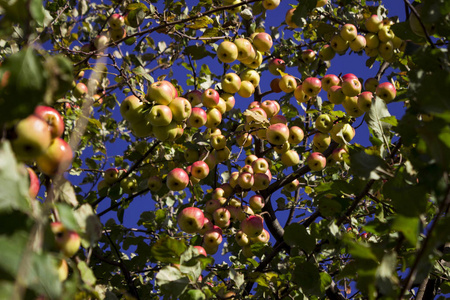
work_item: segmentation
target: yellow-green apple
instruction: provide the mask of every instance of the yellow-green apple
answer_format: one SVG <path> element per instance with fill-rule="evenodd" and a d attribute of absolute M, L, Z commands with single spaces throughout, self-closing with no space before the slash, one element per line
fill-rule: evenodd
<path fill-rule="evenodd" d="M 352 24 L 348 23 L 344 25 L 343 25 L 340 31 L 340 36 L 345 40 L 349 42 L 353 41 L 356 37 L 358 33 L 356 26 Z"/>
<path fill-rule="evenodd" d="M 253 176 L 254 182 L 252 187 L 250 188 L 254 191 L 259 191 L 267 189 L 270 184 L 270 182 L 269 178 L 266 174 L 260 173 L 254 173 Z"/>
<path fill-rule="evenodd" d="M 253 195 L 253 196 L 249 198 L 249 205 L 252 210 L 256 212 L 260 212 L 264 206 L 265 204 L 264 198 L 260 195 Z"/>
<path fill-rule="evenodd" d="M 392 41 L 393 45 L 395 49 L 400 49 L 402 46 L 404 42 L 402 39 L 397 36 L 395 36 Z M 402 52 L 404 52 L 403 50 Z"/>
<path fill-rule="evenodd" d="M 66 280 L 68 276 L 69 270 L 68 265 L 65 259 L 62 259 L 58 261 L 57 269 L 58 275 L 58 277 L 61 282 Z"/>
<path fill-rule="evenodd" d="M 299 188 L 300 184 L 299 180 L 297 179 L 296 179 L 292 181 L 291 182 L 284 186 L 283 190 L 290 193 L 295 191 Z"/>
<path fill-rule="evenodd" d="M 305 79 L 302 84 L 302 89 L 304 93 L 310 97 L 314 97 L 318 95 L 322 88 L 321 80 L 319 78 L 313 77 L 309 77 Z"/>
<path fill-rule="evenodd" d="M 108 185 L 111 185 L 115 183 L 119 178 L 120 173 L 118 169 L 116 168 L 110 168 L 105 171 L 103 176 L 105 181 Z"/>
<path fill-rule="evenodd" d="M 247 245 L 251 242 L 250 241 L 247 235 L 241 230 L 240 230 L 236 233 L 235 237 L 236 243 L 240 246 L 242 247 Z"/>
<path fill-rule="evenodd" d="M 373 93 L 375 93 L 377 87 L 379 83 L 379 81 L 375 78 L 368 78 L 364 83 L 364 89 Z"/>
<path fill-rule="evenodd" d="M 356 38 L 349 43 L 350 49 L 354 51 L 354 52 L 358 52 L 363 51 L 366 47 L 366 41 L 365 37 L 361 35 L 357 35 Z"/>
<path fill-rule="evenodd" d="M 345 95 L 343 92 L 341 87 L 339 86 L 331 86 L 327 94 L 328 99 L 331 103 L 336 104 L 340 104 L 344 101 L 346 96 Z"/>
<path fill-rule="evenodd" d="M 309 64 L 313 63 L 316 59 L 316 52 L 310 49 L 306 49 L 302 51 L 301 57 L 303 61 L 307 64 Z"/>
<path fill-rule="evenodd" d="M 258 158 L 253 161 L 252 161 L 251 165 L 254 171 L 254 173 L 261 173 L 265 174 L 266 172 L 269 168 L 269 164 L 265 158 Z"/>
<path fill-rule="evenodd" d="M 347 95 L 344 100 L 342 104 L 347 114 L 354 117 L 358 117 L 364 114 L 364 110 L 363 112 L 358 106 L 358 96 L 348 97 Z"/>
<path fill-rule="evenodd" d="M 240 90 L 239 88 L 238 93 L 241 97 L 245 98 L 248 98 L 252 96 L 255 91 L 255 88 L 253 84 L 249 81 L 243 80 L 245 81 L 241 81 Z"/>
<path fill-rule="evenodd" d="M 129 122 L 132 123 L 144 119 L 145 115 L 143 112 L 145 108 L 144 103 L 137 97 L 133 95 L 129 95 L 131 96 L 126 97 L 121 104 L 120 108 L 120 112 L 123 118 Z"/>
<path fill-rule="evenodd" d="M 270 235 L 268 231 L 264 229 L 263 229 L 262 233 L 256 237 L 254 237 L 250 238 L 251 242 L 254 243 L 268 243 L 270 239 Z"/>
<path fill-rule="evenodd" d="M 378 48 L 373 48 L 373 49 L 366 47 L 364 51 L 365 51 L 365 54 L 369 57 L 377 57 L 379 54 Z"/>
<path fill-rule="evenodd" d="M 219 187 L 215 189 L 214 190 L 212 193 L 212 198 L 215 199 L 222 197 L 227 197 L 232 195 L 226 195 L 225 189 L 221 188 L 223 187 Z"/>
<path fill-rule="evenodd" d="M 223 229 L 229 227 L 231 215 L 227 208 L 223 207 L 220 207 L 214 211 L 213 216 L 214 224 Z"/>
<path fill-rule="evenodd" d="M 250 133 L 246 133 L 247 132 L 237 135 L 236 140 L 237 145 L 240 147 L 248 147 L 252 145 L 253 139 L 252 135 Z"/>
<path fill-rule="evenodd" d="M 342 85 L 341 83 L 342 91 L 346 96 L 351 97 L 357 96 L 361 91 L 362 87 L 361 83 L 357 78 L 353 78 L 351 79 L 347 79 L 343 80 Z"/>
<path fill-rule="evenodd" d="M 266 131 L 266 137 L 268 142 L 274 145 L 281 145 L 288 141 L 289 135 L 289 129 L 285 124 L 281 123 L 277 123 L 269 126 Z"/>
<path fill-rule="evenodd" d="M 377 49 L 380 43 L 380 41 L 377 34 L 373 33 L 368 33 L 365 35 L 366 43 L 366 47 L 372 49 Z"/>
<path fill-rule="evenodd" d="M 344 40 L 340 35 L 337 35 L 333 36 L 330 42 L 330 45 L 335 52 L 340 53 L 345 53 L 349 47 L 349 45 L 348 41 Z"/>
<path fill-rule="evenodd" d="M 260 80 L 260 76 L 258 72 L 256 70 L 250 69 L 245 69 L 240 75 L 241 82 L 242 81 L 250 81 L 255 88 L 259 85 Z"/>
<path fill-rule="evenodd" d="M 309 167 L 312 171 L 319 171 L 323 170 L 326 166 L 326 158 L 322 153 L 318 152 L 312 152 L 308 157 L 306 160 L 306 162 Z"/>
<path fill-rule="evenodd" d="M 146 115 L 146 120 L 153 126 L 165 126 L 169 125 L 172 121 L 172 112 L 168 105 L 156 105 L 151 108 L 150 112 Z"/>
<path fill-rule="evenodd" d="M 247 156 L 245 160 L 244 159 L 244 163 L 248 165 L 252 165 L 253 161 L 257 160 L 259 158 L 256 155 L 252 154 L 248 156 Z"/>
<path fill-rule="evenodd" d="M 205 90 L 202 95 L 202 103 L 205 107 L 209 108 L 213 108 L 218 105 L 220 96 L 218 92 L 215 90 L 211 88 Z"/>
<path fill-rule="evenodd" d="M 243 64 L 252 69 L 256 69 L 257 68 L 261 65 L 263 60 L 263 56 L 261 52 L 256 50 L 255 51 L 255 56 L 252 57 L 242 61 Z"/>
<path fill-rule="evenodd" d="M 228 93 L 224 93 L 219 97 L 221 98 L 225 101 L 226 107 L 226 112 L 230 111 L 234 107 L 235 103 L 235 99 L 233 95 Z"/>
<path fill-rule="evenodd" d="M 176 89 L 175 88 L 170 82 L 166 81 L 159 81 L 152 83 L 148 88 L 148 89 L 146 97 L 148 100 L 153 101 L 158 104 L 164 105 L 168 105 L 176 96 L 175 93 L 176 93 Z"/>
<path fill-rule="evenodd" d="M 221 83 L 222 87 L 223 90 L 227 93 L 233 94 L 239 91 L 239 90 L 241 86 L 241 78 L 235 73 L 227 73 L 222 79 Z"/>
<path fill-rule="evenodd" d="M 365 112 L 369 111 L 371 106 L 373 97 L 373 93 L 369 91 L 365 91 L 358 95 L 357 105 L 360 110 Z"/>
<path fill-rule="evenodd" d="M 191 103 L 186 98 L 180 97 L 176 97 L 176 98 L 172 100 L 172 102 L 168 105 L 171 111 L 173 120 L 180 122 L 184 121 L 189 118 L 190 114 L 191 114 L 192 108 Z"/>
<path fill-rule="evenodd" d="M 113 42 L 119 41 L 127 36 L 126 30 L 123 28 L 118 28 L 120 29 L 115 29 L 110 31 L 110 37 Z"/>
<path fill-rule="evenodd" d="M 332 46 L 328 44 L 325 44 L 320 50 L 318 55 L 320 60 L 325 61 L 329 61 L 333 59 L 336 53 Z"/>
<path fill-rule="evenodd" d="M 86 85 L 84 83 L 80 82 L 78 82 L 75 87 L 73 91 L 74 96 L 77 98 L 79 98 L 86 95 L 88 93 L 88 89 Z"/>
<path fill-rule="evenodd" d="M 285 21 L 288 26 L 292 28 L 297 28 L 299 27 L 292 19 L 293 16 L 295 11 L 295 8 L 292 8 L 288 10 L 285 16 Z"/>
<path fill-rule="evenodd" d="M 383 20 L 377 15 L 372 15 L 372 16 L 366 19 L 365 22 L 365 26 L 368 31 L 372 33 L 377 33 L 383 26 Z"/>
<path fill-rule="evenodd" d="M 343 161 L 344 157 L 344 154 L 348 153 L 346 149 L 344 147 L 341 147 L 334 149 L 331 155 L 334 161 L 339 162 L 339 161 Z"/>
<path fill-rule="evenodd" d="M 302 85 L 298 85 L 294 91 L 294 96 L 298 103 L 304 103 L 310 100 L 312 98 L 306 94 L 303 90 L 303 86 Z"/>
<path fill-rule="evenodd" d="M 281 78 L 274 78 L 270 83 L 271 92 L 272 90 L 275 93 L 280 93 L 282 91 L 280 87 L 279 83 L 281 80 Z"/>
<path fill-rule="evenodd" d="M 349 142 L 354 138 L 355 134 L 355 130 L 350 124 L 341 122 L 336 124 L 335 124 L 330 132 L 331 138 L 337 143 L 341 144 L 345 144 Z"/>
<path fill-rule="evenodd" d="M 392 41 L 387 41 L 389 42 L 380 42 L 378 49 L 378 52 L 381 57 L 385 60 L 390 60 L 394 55 L 394 47 Z"/>
<path fill-rule="evenodd" d="M 238 49 L 236 45 L 232 42 L 228 41 L 224 41 L 218 46 L 217 51 L 217 55 L 219 60 L 224 63 L 231 63 L 235 61 L 238 57 Z"/>
<path fill-rule="evenodd" d="M 219 246 L 219 245 L 214 246 L 212 245 L 208 245 L 203 238 L 202 246 L 205 250 L 207 254 L 212 255 L 216 254 L 218 250 Z M 239 1 L 241 0 L 237 0 Z"/>
<path fill-rule="evenodd" d="M 137 179 L 133 176 L 129 176 L 120 181 L 120 185 L 124 192 L 124 193 L 131 194 L 135 193 L 137 190 L 138 186 Z"/>
<path fill-rule="evenodd" d="M 125 20 L 123 16 L 117 13 L 113 13 L 108 20 L 108 22 L 109 26 L 113 29 L 118 29 L 125 25 Z"/>
<path fill-rule="evenodd" d="M 327 149 L 331 142 L 331 138 L 329 134 L 328 133 L 324 133 L 321 132 L 317 133 L 316 133 L 313 138 L 313 145 L 320 149 Z"/>
<path fill-rule="evenodd" d="M 263 231 L 264 228 L 263 223 L 263 219 L 261 216 L 257 215 L 252 215 L 243 220 L 240 225 L 241 230 L 250 238 L 259 236 Z"/>
<path fill-rule="evenodd" d="M 261 52 L 268 52 L 272 46 L 273 44 L 272 38 L 269 33 L 261 32 L 259 33 L 257 33 L 253 38 L 253 45 L 256 49 L 257 50 Z"/>
<path fill-rule="evenodd" d="M 182 231 L 186 232 L 187 233 L 195 233 L 201 230 L 203 226 L 205 217 L 202 211 L 202 210 L 196 207 L 187 207 L 182 210 L 182 211 L 178 213 L 177 220 L 178 225 Z"/>
<path fill-rule="evenodd" d="M 168 173 L 166 180 L 166 184 L 170 191 L 180 191 L 187 187 L 187 186 L 189 182 L 189 177 L 185 170 L 184 170 L 180 168 L 175 168 Z"/>
<path fill-rule="evenodd" d="M 214 225 L 212 221 L 212 216 L 207 213 L 204 213 L 204 222 L 203 227 L 197 232 L 202 235 L 203 235 L 210 230 L 212 230 L 214 227 Z"/>
<path fill-rule="evenodd" d="M 336 86 L 340 85 L 340 81 L 339 77 L 333 74 L 328 74 L 324 76 L 323 77 L 321 80 L 322 87 L 324 91 L 328 92 L 331 86 Z"/>
<path fill-rule="evenodd" d="M 227 147 L 224 148 L 219 150 L 212 150 L 216 152 L 216 154 L 215 154 L 217 162 L 221 163 L 227 160 L 229 157 L 231 153 L 230 149 Z"/>
<path fill-rule="evenodd" d="M 289 135 L 288 142 L 293 145 L 297 145 L 298 144 L 302 141 L 304 137 L 304 133 L 302 129 L 300 127 L 296 126 L 291 126 L 289 129 Z"/>
<path fill-rule="evenodd" d="M 106 196 L 107 194 L 107 190 L 109 189 L 109 185 L 104 181 L 106 180 L 100 180 L 102 181 L 98 182 L 97 189 L 99 195 L 102 196 Z"/>
<path fill-rule="evenodd" d="M 64 172 L 69 166 L 72 160 L 73 154 L 72 150 L 66 141 L 60 138 L 54 138 L 51 143 L 44 153 L 37 157 L 36 161 L 39 169 L 45 174 L 49 176 L 57 175 L 58 171 Z"/>
<path fill-rule="evenodd" d="M 295 150 L 291 149 L 281 154 L 281 160 L 283 164 L 287 167 L 295 166 L 296 165 L 300 163 L 300 159 L 299 155 Z"/>
<path fill-rule="evenodd" d="M 290 149 L 290 145 L 289 141 L 286 141 L 284 144 L 280 145 L 274 145 L 273 148 L 274 149 L 276 153 L 281 154 L 289 150 Z"/>
<path fill-rule="evenodd" d="M 13 149 L 17 158 L 21 160 L 33 160 L 46 151 L 50 145 L 52 140 L 51 133 L 51 129 L 46 121 L 35 115 L 31 115 L 26 118 L 18 122 L 15 127 L 15 136 L 11 141 Z"/>
<path fill-rule="evenodd" d="M 130 128 L 133 134 L 134 135 L 139 138 L 143 138 L 151 136 L 153 133 L 153 127 L 151 123 L 147 120 L 144 117 L 144 119 L 134 122 L 130 123 Z"/>
<path fill-rule="evenodd" d="M 66 229 L 64 225 L 60 222 L 53 222 L 49 225 L 51 225 L 51 229 L 55 237 L 55 243 L 58 249 L 67 257 L 71 257 L 77 253 L 80 247 L 81 243 L 81 239 L 76 231 Z"/>
<path fill-rule="evenodd" d="M 151 192 L 155 192 L 159 191 L 162 187 L 162 181 L 160 177 L 156 175 L 154 176 L 149 177 L 148 182 L 147 180 L 147 185 L 149 189 Z"/>
<path fill-rule="evenodd" d="M 279 76 L 281 74 L 277 71 L 285 72 L 286 66 L 284 60 L 278 58 L 274 58 L 270 60 L 268 64 L 268 69 L 271 74 Z"/>
<path fill-rule="evenodd" d="M 188 124 L 192 127 L 200 128 L 201 127 L 205 125 L 207 121 L 207 116 L 206 111 L 199 107 L 193 107 L 192 110 L 190 117 L 188 119 Z"/>
<path fill-rule="evenodd" d="M 241 169 L 240 167 L 239 173 L 241 174 L 246 172 L 252 174 L 254 174 L 254 171 L 251 165 L 244 165 Z"/>
<path fill-rule="evenodd" d="M 249 173 L 246 172 L 239 175 L 237 179 L 237 184 L 243 189 L 249 189 L 253 186 L 254 182 L 253 174 Z"/>
<path fill-rule="evenodd" d="M 287 120 L 285 116 L 277 114 L 277 115 L 272 116 L 270 119 L 270 123 L 273 124 L 281 123 L 286 125 L 287 124 Z"/>
<path fill-rule="evenodd" d="M 333 125 L 333 121 L 330 115 L 328 114 L 320 114 L 316 119 L 315 124 L 315 128 L 321 132 L 323 133 L 327 133 L 332 129 Z"/>
<path fill-rule="evenodd" d="M 280 79 L 279 86 L 282 91 L 286 93 L 289 93 L 294 92 L 297 86 L 297 82 L 295 78 L 291 75 L 286 74 Z"/>
<path fill-rule="evenodd" d="M 203 179 L 207 177 L 209 173 L 209 168 L 207 164 L 203 161 L 197 161 L 192 164 L 192 168 L 191 172 L 192 176 L 193 176 L 198 179 Z"/>
<path fill-rule="evenodd" d="M 394 32 L 390 29 L 390 26 L 383 26 L 378 32 L 377 34 L 379 39 L 381 42 L 385 42 L 393 40 L 395 36 Z"/>
<path fill-rule="evenodd" d="M 205 205 L 204 211 L 208 213 L 213 214 L 218 208 L 222 207 L 222 206 L 221 202 L 217 199 L 211 199 L 207 201 Z"/>
<path fill-rule="evenodd" d="M 210 141 L 211 145 L 214 149 L 219 150 L 225 148 L 226 144 L 226 138 L 224 135 L 220 134 L 219 135 L 215 135 L 211 136 Z"/>
<path fill-rule="evenodd" d="M 36 107 L 33 114 L 45 121 L 49 125 L 50 131 L 52 138 L 61 137 L 64 131 L 64 123 L 63 119 L 61 115 L 58 111 L 51 107 L 40 105 Z"/>
<path fill-rule="evenodd" d="M 40 182 L 35 172 L 29 166 L 27 169 L 29 177 L 29 194 L 32 199 L 35 199 L 37 196 L 39 192 L 40 186 Z"/>
<path fill-rule="evenodd" d="M 93 44 L 96 50 L 104 50 L 107 46 L 110 41 L 110 39 L 109 32 L 103 32 L 96 36 L 93 42 Z"/>
<path fill-rule="evenodd" d="M 261 108 L 265 111 L 268 118 L 270 118 L 277 114 L 279 111 L 279 106 L 278 106 L 276 101 L 274 100 L 266 100 L 261 103 Z"/>
<path fill-rule="evenodd" d="M 280 3 L 280 0 L 263 0 L 262 4 L 265 9 L 268 10 L 272 10 L 278 7 Z"/>
<path fill-rule="evenodd" d="M 248 39 L 243 38 L 239 38 L 234 41 L 234 43 L 237 47 L 238 55 L 237 59 L 240 61 L 251 59 L 253 59 L 256 55 L 256 51 L 251 43 Z"/>
<path fill-rule="evenodd" d="M 382 99 L 387 103 L 395 99 L 396 95 L 396 89 L 392 83 L 388 82 L 382 82 L 384 83 L 380 83 L 376 88 L 376 92 L 375 92 L 377 96 L 378 97 Z"/>
<path fill-rule="evenodd" d="M 198 90 L 194 90 L 189 92 L 185 95 L 185 97 L 190 103 L 192 107 L 198 106 L 202 104 L 202 92 Z"/>
<path fill-rule="evenodd" d="M 204 160 L 207 164 L 210 170 L 214 168 L 217 164 L 217 159 L 213 153 L 210 153 Z"/>
<path fill-rule="evenodd" d="M 205 125 L 208 128 L 214 128 L 218 126 L 222 121 L 222 115 L 218 109 L 216 108 L 211 108 L 206 112 L 207 118 Z"/>
<path fill-rule="evenodd" d="M 215 227 L 211 230 L 207 231 L 203 236 L 203 241 L 202 246 L 204 247 L 208 254 L 210 254 L 207 249 L 211 249 L 218 246 L 222 243 L 223 238 L 222 234 L 222 230 L 217 226 L 213 226 Z"/>

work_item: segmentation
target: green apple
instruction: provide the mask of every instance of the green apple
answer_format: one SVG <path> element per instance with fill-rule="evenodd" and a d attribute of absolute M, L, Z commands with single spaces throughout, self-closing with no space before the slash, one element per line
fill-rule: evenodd
<path fill-rule="evenodd" d="M 123 118 L 129 122 L 132 123 L 144 119 L 145 116 L 143 112 L 145 108 L 144 103 L 137 97 L 133 95 L 129 95 L 131 96 L 126 97 L 121 104 L 120 108 L 120 112 Z"/>
<path fill-rule="evenodd" d="M 295 91 L 294 90 L 297 88 L 297 82 L 295 78 L 291 75 L 285 74 L 281 79 L 279 83 L 279 86 L 282 91 L 286 93 L 290 93 Z"/>
<path fill-rule="evenodd" d="M 377 49 L 380 43 L 380 41 L 377 34 L 373 33 L 368 33 L 365 35 L 366 43 L 366 47 L 372 49 Z"/>
<path fill-rule="evenodd" d="M 138 183 L 135 177 L 131 175 L 121 180 L 120 185 L 124 192 L 130 195 L 136 192 L 138 187 Z"/>
<path fill-rule="evenodd" d="M 281 154 L 281 160 L 283 164 L 287 167 L 289 167 L 297 165 L 300 163 L 300 159 L 299 155 L 296 150 L 291 149 Z"/>
<path fill-rule="evenodd" d="M 351 50 L 355 52 L 359 52 L 364 50 L 366 47 L 366 41 L 365 37 L 361 35 L 357 35 L 355 39 L 351 41 L 349 45 Z"/>
<path fill-rule="evenodd" d="M 268 10 L 272 10 L 278 7 L 280 3 L 280 0 L 263 0 L 262 4 L 265 9 Z"/>
<path fill-rule="evenodd" d="M 151 192 L 155 192 L 159 191 L 162 187 L 162 181 L 160 177 L 156 175 L 154 176 L 149 177 L 148 182 L 147 180 L 147 185 L 149 189 Z"/>
<path fill-rule="evenodd" d="M 315 124 L 315 128 L 321 132 L 323 133 L 327 133 L 332 129 L 333 125 L 333 121 L 330 115 L 328 114 L 320 114 L 316 119 Z"/>
<path fill-rule="evenodd" d="M 223 90 L 227 93 L 233 94 L 239 91 L 239 90 L 241 86 L 241 78 L 235 73 L 227 73 L 222 79 L 221 83 L 222 87 Z"/>
<path fill-rule="evenodd" d="M 335 124 L 330 132 L 331 138 L 337 143 L 341 144 L 345 144 L 349 142 L 354 138 L 355 134 L 355 130 L 350 124 L 341 122 L 336 124 Z"/>
<path fill-rule="evenodd" d="M 395 36 L 395 34 L 390 28 L 390 26 L 383 26 L 378 32 L 377 34 L 381 42 L 387 42 L 393 40 Z"/>
<path fill-rule="evenodd" d="M 242 247 L 247 245 L 251 242 L 250 241 L 247 235 L 241 230 L 240 230 L 236 233 L 235 237 L 236 243 L 240 246 Z"/>
<path fill-rule="evenodd" d="M 217 135 L 211 136 L 210 141 L 211 145 L 214 149 L 219 150 L 225 148 L 226 144 L 226 138 L 224 135 L 220 134 L 221 135 Z"/>
<path fill-rule="evenodd" d="M 189 148 L 184 151 L 184 157 L 187 163 L 192 163 L 198 160 L 199 158 L 199 151 L 196 149 Z"/>
<path fill-rule="evenodd" d="M 249 59 L 252 60 L 254 59 L 256 55 L 256 51 L 253 46 L 251 42 L 247 39 L 243 38 L 239 38 L 234 41 L 234 43 L 236 46 L 238 51 L 238 55 L 237 59 L 242 62 Z"/>
<path fill-rule="evenodd" d="M 330 45 L 335 52 L 340 53 L 345 53 L 349 47 L 349 45 L 348 41 L 344 40 L 340 35 L 337 35 L 333 36 L 330 42 Z"/>
<path fill-rule="evenodd" d="M 340 31 L 340 35 L 344 40 L 349 42 L 353 41 L 356 37 L 358 33 L 356 26 L 348 23 L 348 24 L 343 25 Z"/>
<path fill-rule="evenodd" d="M 291 126 L 289 129 L 289 135 L 288 142 L 293 145 L 297 145 L 298 144 L 302 141 L 304 137 L 304 133 L 302 129 L 300 127 L 296 126 Z"/>
<path fill-rule="evenodd" d="M 153 127 L 151 123 L 146 119 L 142 119 L 132 123 L 130 123 L 130 128 L 134 136 L 139 138 L 143 138 L 151 136 L 153 132 Z"/>
<path fill-rule="evenodd" d="M 15 154 L 18 159 L 27 161 L 36 159 L 36 158 L 44 153 L 49 147 L 52 140 L 50 128 L 47 122 L 35 115 L 31 115 L 16 124 L 14 129 L 15 137 L 11 142 Z"/>
<path fill-rule="evenodd" d="M 316 52 L 310 49 L 307 49 L 303 50 L 301 55 L 302 59 L 306 64 L 310 64 L 314 62 L 316 59 Z"/>
<path fill-rule="evenodd" d="M 303 86 L 302 85 L 298 85 L 294 91 L 294 96 L 298 103 L 304 103 L 310 100 L 312 98 L 306 94 L 303 90 Z"/>
<path fill-rule="evenodd" d="M 206 112 L 207 120 L 205 124 L 206 127 L 209 128 L 214 128 L 218 126 L 222 121 L 222 115 L 218 109 L 216 108 L 211 108 Z"/>
<path fill-rule="evenodd" d="M 249 81 L 243 80 L 241 83 L 240 90 L 239 88 L 238 93 L 241 97 L 246 98 L 248 98 L 252 96 L 254 94 L 255 90 L 255 88 L 253 84 Z"/>
<path fill-rule="evenodd" d="M 240 79 L 243 81 L 250 81 L 255 88 L 259 85 L 260 80 L 260 76 L 258 72 L 256 70 L 250 69 L 245 69 L 240 75 Z"/>
<path fill-rule="evenodd" d="M 353 117 L 358 117 L 364 114 L 364 110 L 363 112 L 358 106 L 358 96 L 348 97 L 347 95 L 344 100 L 342 104 L 347 114 Z"/>
<path fill-rule="evenodd" d="M 180 97 L 176 97 L 176 98 L 172 100 L 168 107 L 170 108 L 173 120 L 180 122 L 187 120 L 191 114 L 192 108 L 191 103 L 186 98 Z"/>
<path fill-rule="evenodd" d="M 385 60 L 390 60 L 394 55 L 394 47 L 392 41 L 387 41 L 389 42 L 382 42 L 379 44 L 378 51 L 379 55 Z"/>
<path fill-rule="evenodd" d="M 331 142 L 331 138 L 329 134 L 327 133 L 318 132 L 320 133 L 316 133 L 313 138 L 313 145 L 320 149 L 324 149 L 328 148 Z"/>
<path fill-rule="evenodd" d="M 67 142 L 60 138 L 54 138 L 51 143 L 44 153 L 37 157 L 36 161 L 39 169 L 45 174 L 49 176 L 53 176 L 59 173 L 66 171 L 70 166 L 73 156 L 72 150 Z"/>
<path fill-rule="evenodd" d="M 328 100 L 332 103 L 338 105 L 336 104 L 341 104 L 345 99 L 346 96 L 345 95 L 343 92 L 341 87 L 339 86 L 331 86 L 327 94 Z"/>
<path fill-rule="evenodd" d="M 228 41 L 223 41 L 218 47 L 216 52 L 219 60 L 224 63 L 231 63 L 235 61 L 238 57 L 238 49 L 236 45 L 232 42 Z"/>
<path fill-rule="evenodd" d="M 377 87 L 379 83 L 379 81 L 375 78 L 369 78 L 365 81 L 364 85 L 364 89 L 373 93 L 375 93 Z"/>
<path fill-rule="evenodd" d="M 172 110 L 166 105 L 156 105 L 151 108 L 150 112 L 146 115 L 146 119 L 151 125 L 155 127 L 160 126 L 165 126 L 169 125 L 172 121 Z"/>
<path fill-rule="evenodd" d="M 332 46 L 328 44 L 325 44 L 320 50 L 318 55 L 320 60 L 325 61 L 329 61 L 333 59 L 336 53 Z"/>

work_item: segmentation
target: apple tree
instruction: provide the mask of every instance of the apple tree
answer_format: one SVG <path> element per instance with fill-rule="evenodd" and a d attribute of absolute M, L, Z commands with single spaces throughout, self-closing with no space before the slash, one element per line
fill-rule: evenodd
<path fill-rule="evenodd" d="M 309 0 L 87 1 L 15 1 L 1 1 L 0 38 L 0 123 L 3 129 L 0 144 L 0 294 L 2 299 L 443 299 L 450 293 L 450 181 L 450 65 L 449 61 L 450 3 L 444 0 L 401 1 Z"/>

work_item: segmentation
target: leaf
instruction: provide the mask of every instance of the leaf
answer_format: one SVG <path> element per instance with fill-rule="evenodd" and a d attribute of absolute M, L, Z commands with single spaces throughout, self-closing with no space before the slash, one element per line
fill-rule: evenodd
<path fill-rule="evenodd" d="M 140 66 L 133 69 L 132 70 L 133 73 L 139 76 L 141 76 L 145 78 L 145 79 L 151 83 L 155 82 L 154 81 L 154 78 L 146 72 L 144 68 Z"/>
<path fill-rule="evenodd" d="M 305 262 L 296 265 L 293 274 L 293 281 L 299 285 L 305 292 L 313 293 L 314 291 L 318 292 L 320 280 L 320 274 L 318 269 L 316 265 L 311 262 Z"/>
<path fill-rule="evenodd" d="M 392 225 L 392 229 L 403 233 L 403 234 L 410 244 L 414 247 L 417 245 L 418 238 L 420 230 L 419 225 L 420 227 L 420 219 L 417 217 L 409 217 L 401 215 L 396 215 L 393 221 Z"/>
<path fill-rule="evenodd" d="M 66 179 L 60 179 L 62 180 L 58 182 L 57 187 L 54 192 L 55 192 L 55 198 L 59 201 L 67 203 L 73 206 L 78 206 L 78 201 L 73 187 L 71 183 Z"/>
<path fill-rule="evenodd" d="M 84 283 L 88 284 L 86 285 L 94 286 L 96 282 L 96 278 L 93 272 L 86 263 L 87 262 L 81 261 L 80 260 L 77 264 L 77 267 L 80 273 L 82 279 Z"/>
<path fill-rule="evenodd" d="M 88 248 L 94 245 L 98 242 L 101 237 L 102 233 L 102 225 L 99 219 L 93 210 L 91 205 L 87 204 L 82 204 L 74 213 L 75 217 L 79 226 L 81 230 L 84 234 L 83 237 L 87 240 L 89 244 L 84 248 Z"/>
<path fill-rule="evenodd" d="M 187 287 L 189 283 L 189 278 L 181 273 L 177 268 L 170 266 L 166 266 L 160 270 L 156 276 L 156 284 L 160 286 L 162 292 L 175 298 L 177 298 L 184 292 Z"/>
<path fill-rule="evenodd" d="M 80 227 L 74 213 L 73 208 L 69 206 L 65 203 L 56 203 L 55 206 L 56 210 L 57 210 L 60 217 L 61 221 L 67 229 L 71 230 L 80 231 Z"/>
<path fill-rule="evenodd" d="M 253 120 L 250 122 L 253 124 L 260 124 L 268 126 L 270 123 L 267 118 L 256 112 L 248 109 L 242 114 L 245 116 Z"/>
<path fill-rule="evenodd" d="M 198 60 L 206 57 L 209 56 L 213 58 L 216 56 L 212 53 L 206 50 L 206 47 L 203 45 L 193 45 L 185 48 L 184 51 L 187 54 L 191 55 L 191 56 L 194 60 Z"/>
<path fill-rule="evenodd" d="M 155 261 L 159 261 L 165 263 L 179 263 L 181 254 L 186 251 L 187 247 L 184 242 L 175 239 L 167 236 L 163 236 L 158 240 L 151 246 L 151 253 L 152 257 L 151 258 Z"/>
<path fill-rule="evenodd" d="M 308 233 L 303 225 L 297 223 L 293 223 L 286 227 L 285 232 L 283 238 L 286 243 L 291 246 L 297 246 L 303 250 L 308 253 L 315 249 L 315 239 Z"/>
<path fill-rule="evenodd" d="M 379 261 L 368 244 L 365 244 L 355 241 L 347 234 L 348 235 L 344 235 L 344 242 L 346 242 L 348 246 L 348 253 L 352 255 L 355 259 L 356 258 L 367 260 L 371 260 L 375 262 Z"/>
<path fill-rule="evenodd" d="M 392 252 L 384 255 L 378 268 L 377 269 L 376 274 L 377 286 L 380 288 L 380 292 L 386 295 L 392 294 L 397 288 L 398 281 L 397 274 L 395 269 L 397 264 L 397 257 L 395 252 Z"/>
<path fill-rule="evenodd" d="M 194 29 L 198 29 L 207 28 L 209 24 L 213 24 L 213 20 L 209 17 L 207 16 L 203 16 L 203 17 L 195 19 L 194 22 L 187 25 L 185 26 L 188 28 Z"/>
<path fill-rule="evenodd" d="M 370 152 L 366 150 L 355 151 L 353 146 L 351 147 L 349 152 L 351 169 L 353 173 L 359 177 L 364 180 L 370 180 L 372 179 L 377 180 L 387 175 L 392 177 L 388 164 L 382 158 L 377 155 L 370 154 Z"/>
<path fill-rule="evenodd" d="M 385 148 L 389 148 L 389 141 L 387 136 L 391 127 L 390 123 L 382 122 L 382 118 L 383 119 L 387 118 L 392 116 L 391 115 L 388 110 L 386 103 L 382 99 L 378 97 L 374 97 L 370 110 L 366 113 L 364 118 L 368 126 L 372 129 L 374 134 L 376 138 L 383 141 Z"/>
<path fill-rule="evenodd" d="M 187 274 L 192 281 L 194 281 L 200 277 L 202 270 L 200 261 L 196 258 L 198 255 L 198 251 L 196 251 L 194 247 L 191 246 L 181 255 L 180 260 L 180 270 L 183 274 Z"/>
<path fill-rule="evenodd" d="M 307 18 L 308 14 L 316 7 L 317 1 L 318 0 L 303 0 L 296 8 L 292 17 L 292 21 L 299 26 L 303 25 L 302 19 L 303 19 Z"/>

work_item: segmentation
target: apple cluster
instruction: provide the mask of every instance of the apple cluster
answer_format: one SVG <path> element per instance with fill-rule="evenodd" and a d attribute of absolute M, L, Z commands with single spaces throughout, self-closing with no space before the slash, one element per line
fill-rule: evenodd
<path fill-rule="evenodd" d="M 12 130 L 10 137 L 13 150 L 18 160 L 28 163 L 36 162 L 38 167 L 41 172 L 49 176 L 53 176 L 57 174 L 61 166 L 66 167 L 70 164 L 73 155 L 72 150 L 65 140 L 61 138 L 64 131 L 64 122 L 62 117 L 58 111 L 51 107 L 45 106 L 37 106 L 33 114 L 17 122 Z M 30 175 L 30 182 L 33 184 L 34 175 Z"/>

